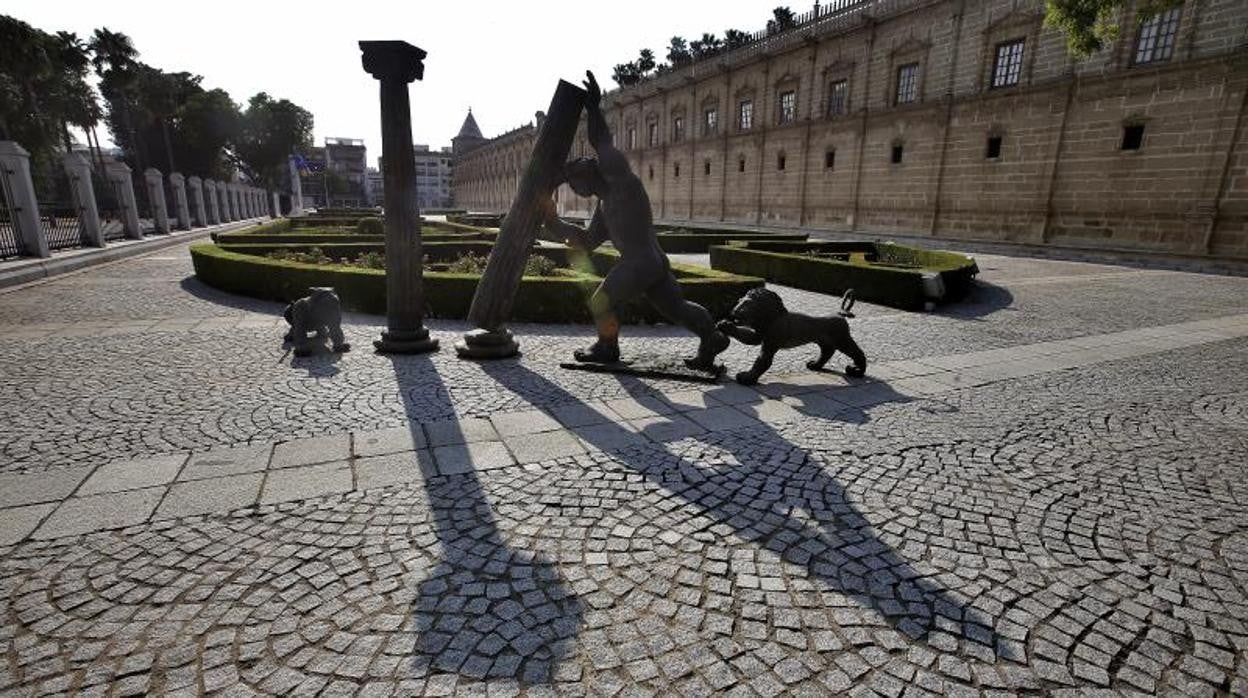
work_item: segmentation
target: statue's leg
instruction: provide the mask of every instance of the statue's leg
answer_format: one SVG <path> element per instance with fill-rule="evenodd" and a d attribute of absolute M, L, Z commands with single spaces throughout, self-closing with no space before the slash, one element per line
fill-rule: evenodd
<path fill-rule="evenodd" d="M 668 271 L 665 278 L 646 291 L 646 296 L 659 311 L 672 322 L 681 325 L 697 335 L 701 341 L 697 355 L 685 361 L 692 368 L 709 370 L 714 368 L 714 358 L 730 346 L 730 340 L 725 334 L 717 329 L 709 313 L 703 306 L 686 300 L 675 277 Z"/>
<path fill-rule="evenodd" d="M 335 306 L 330 310 L 327 325 L 328 332 L 332 345 L 333 352 L 344 352 L 349 351 L 351 347 L 345 340 L 344 334 L 341 327 L 341 312 L 340 307 Z"/>
<path fill-rule="evenodd" d="M 839 349 L 844 353 L 852 360 L 853 364 L 845 368 L 846 374 L 852 376 L 864 376 L 867 365 L 866 355 L 847 332 Z"/>
<path fill-rule="evenodd" d="M 833 356 L 836 350 L 835 345 L 829 340 L 819 341 L 820 355 L 816 360 L 807 363 L 807 367 L 812 370 L 821 370 Z"/>
<path fill-rule="evenodd" d="M 641 294 L 644 289 L 645 274 L 632 263 L 622 261 L 611 269 L 590 300 L 590 307 L 597 330 L 598 338 L 594 345 L 585 350 L 579 350 L 574 353 L 574 357 L 577 361 L 610 363 L 619 360 L 619 321 L 616 309 L 623 303 Z"/>
<path fill-rule="evenodd" d="M 771 367 L 776 350 L 765 345 L 756 358 L 750 370 L 737 373 L 735 377 L 736 381 L 743 385 L 752 385 L 757 383 L 760 376 L 764 373 Z"/>

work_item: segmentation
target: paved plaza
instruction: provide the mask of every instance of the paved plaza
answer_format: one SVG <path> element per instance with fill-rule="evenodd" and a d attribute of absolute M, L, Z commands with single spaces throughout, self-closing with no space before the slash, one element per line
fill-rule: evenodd
<path fill-rule="evenodd" d="M 211 291 L 194 280 L 185 246 L 177 247 L 0 293 L 0 694 L 167 695 L 950 695 L 1070 692 L 1248 695 L 1248 278 L 980 255 L 982 273 L 972 298 L 930 314 L 859 304 L 851 328 L 871 361 L 865 380 L 805 370 L 811 351 L 782 352 L 759 386 L 705 385 L 565 371 L 557 365 L 592 335 L 588 326 L 515 325 L 524 356 L 495 363 L 463 363 L 450 348 L 465 324 L 432 319 L 443 352 L 389 358 L 369 351 L 381 319 L 353 316 L 345 330 L 356 350 L 339 357 L 293 358 L 281 350 L 281 306 Z M 696 342 L 678 329 L 626 326 L 624 352 L 692 352 Z M 779 288 L 790 308 L 830 314 L 839 299 Z M 749 366 L 755 349 L 735 344 L 724 357 L 731 371 Z"/>

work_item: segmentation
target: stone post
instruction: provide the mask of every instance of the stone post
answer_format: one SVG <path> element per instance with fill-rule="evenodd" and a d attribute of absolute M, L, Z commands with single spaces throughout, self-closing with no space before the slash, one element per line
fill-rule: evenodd
<path fill-rule="evenodd" d="M 275 219 L 280 218 L 281 216 L 280 197 L 278 191 L 273 191 L 271 194 L 271 216 Z"/>
<path fill-rule="evenodd" d="M 505 326 L 520 284 L 526 262 L 543 220 L 542 205 L 550 199 L 569 154 L 586 97 L 584 90 L 561 80 L 552 99 L 545 119 L 540 122 L 537 138 L 511 207 L 504 220 L 475 293 L 468 318 L 476 328 L 464 335 L 463 340 L 455 345 L 460 358 L 501 358 L 516 355 L 519 346 Z"/>
<path fill-rule="evenodd" d="M 225 219 L 230 222 L 238 220 L 237 212 L 234 206 L 233 185 L 230 183 L 223 182 L 219 184 L 219 191 L 222 201 L 222 208 Z"/>
<path fill-rule="evenodd" d="M 143 237 L 130 167 L 123 162 L 109 162 L 105 168 L 105 173 L 108 180 L 113 187 L 122 209 L 122 215 L 123 225 L 126 237 L 132 239 L 142 239 Z"/>
<path fill-rule="evenodd" d="M 212 180 L 205 180 L 203 183 L 204 200 L 206 205 L 205 210 L 207 225 L 215 225 L 219 223 L 220 219 L 218 209 L 216 189 L 216 183 Z"/>
<path fill-rule="evenodd" d="M 0 175 L 3 179 L 3 195 L 7 197 L 7 203 L 11 219 L 25 255 L 45 258 L 52 256 L 41 224 L 37 200 L 30 169 L 29 153 L 17 143 L 12 141 L 0 141 Z"/>
<path fill-rule="evenodd" d="M 231 221 L 237 221 L 243 219 L 238 192 L 239 186 L 234 183 L 230 183 L 227 187 L 227 197 L 229 202 Z"/>
<path fill-rule="evenodd" d="M 190 230 L 191 224 L 184 175 L 174 172 L 169 175 L 169 179 L 173 196 L 173 202 L 175 210 L 175 219 L 179 230 Z"/>
<path fill-rule="evenodd" d="M 81 153 L 70 152 L 63 156 L 63 166 L 70 183 L 74 205 L 78 212 L 78 216 L 85 237 L 96 247 L 104 247 L 105 243 L 93 186 L 90 163 Z"/>
<path fill-rule="evenodd" d="M 241 190 L 243 210 L 245 218 L 250 219 L 255 217 L 254 204 L 254 199 L 251 187 L 244 186 Z"/>
<path fill-rule="evenodd" d="M 437 350 L 439 343 L 423 325 L 423 281 L 420 219 L 416 201 L 416 185 L 408 84 L 423 77 L 423 62 L 426 52 L 403 41 L 360 41 L 363 69 L 380 82 L 380 104 L 385 190 L 387 328 L 374 343 L 376 351 L 390 353 L 417 353 Z"/>
<path fill-rule="evenodd" d="M 206 227 L 207 221 L 203 191 L 203 181 L 197 176 L 192 176 L 187 178 L 188 190 L 189 188 L 188 196 L 190 200 L 192 211 L 192 224 L 196 227 Z"/>
<path fill-rule="evenodd" d="M 288 161 L 291 180 L 291 209 L 289 214 L 291 217 L 302 215 L 303 211 L 303 198 L 300 178 L 297 166 L 292 156 Z"/>
<path fill-rule="evenodd" d="M 168 214 L 162 174 L 159 170 L 150 167 L 145 170 L 144 175 L 153 216 L 156 233 L 166 234 L 170 233 L 170 224 Z"/>

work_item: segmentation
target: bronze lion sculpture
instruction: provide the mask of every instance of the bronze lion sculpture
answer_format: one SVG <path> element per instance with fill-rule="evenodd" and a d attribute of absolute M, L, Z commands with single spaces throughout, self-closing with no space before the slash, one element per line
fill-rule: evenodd
<path fill-rule="evenodd" d="M 842 316 L 815 317 L 787 310 L 779 295 L 763 287 L 750 290 L 736 305 L 728 319 L 722 320 L 717 325 L 719 330 L 745 344 L 762 346 L 751 370 L 736 373 L 736 382 L 746 385 L 756 384 L 761 375 L 769 369 L 777 351 L 814 343 L 820 347 L 819 357 L 807 363 L 807 368 L 820 371 L 838 349 L 854 362 L 844 368 L 846 375 L 857 377 L 864 376 L 867 363 L 865 355 L 851 336 L 846 318 Z"/>
<path fill-rule="evenodd" d="M 284 317 L 291 326 L 283 341 L 293 345 L 295 355 L 303 357 L 315 354 L 323 338 L 328 335 L 332 343 L 332 351 L 336 353 L 350 351 L 350 345 L 346 342 L 341 327 L 341 308 L 339 298 L 332 287 L 312 287 L 310 295 L 290 303 L 284 311 Z M 315 340 L 309 340 L 308 333 L 315 333 Z"/>

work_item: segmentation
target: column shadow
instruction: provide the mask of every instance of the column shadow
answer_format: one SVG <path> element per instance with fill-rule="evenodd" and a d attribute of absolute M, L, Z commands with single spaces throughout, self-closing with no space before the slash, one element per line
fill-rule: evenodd
<path fill-rule="evenodd" d="M 510 547 L 501 532 L 487 496 L 473 468 L 468 446 L 460 444 L 438 447 L 439 457 L 463 461 L 456 475 L 438 475 L 430 458 L 414 456 L 431 509 L 440 561 L 417 586 L 409 627 L 417 635 L 411 661 L 414 674 L 454 674 L 468 679 L 508 678 L 525 685 L 551 683 L 560 662 L 567 657 L 582 623 L 583 605 L 570 589 L 555 563 L 540 554 Z M 455 412 L 433 362 L 426 356 L 390 356 L 412 439 L 424 439 L 420 419 L 429 413 L 430 401 L 441 402 L 449 415 Z"/>
<path fill-rule="evenodd" d="M 706 467 L 659 445 L 639 444 L 621 447 L 628 440 L 629 430 L 615 421 L 569 429 L 577 435 L 719 524 L 727 526 L 740 539 L 772 551 L 789 563 L 804 568 L 811 579 L 878 613 L 888 624 L 916 640 L 924 641 L 935 628 L 955 632 L 1003 658 L 1014 658 L 1016 651 L 999 643 L 991 619 L 956 597 L 879 538 L 871 524 L 859 510 L 820 456 L 794 444 L 765 423 L 721 431 L 704 431 L 690 437 L 732 453 L 739 465 Z M 567 391 L 517 362 L 482 366 L 499 383 L 536 406 L 579 403 L 586 409 L 594 409 Z M 840 410 L 847 423 L 863 423 L 870 417 L 862 407 Z M 899 400 L 909 399 L 892 390 Z"/>

